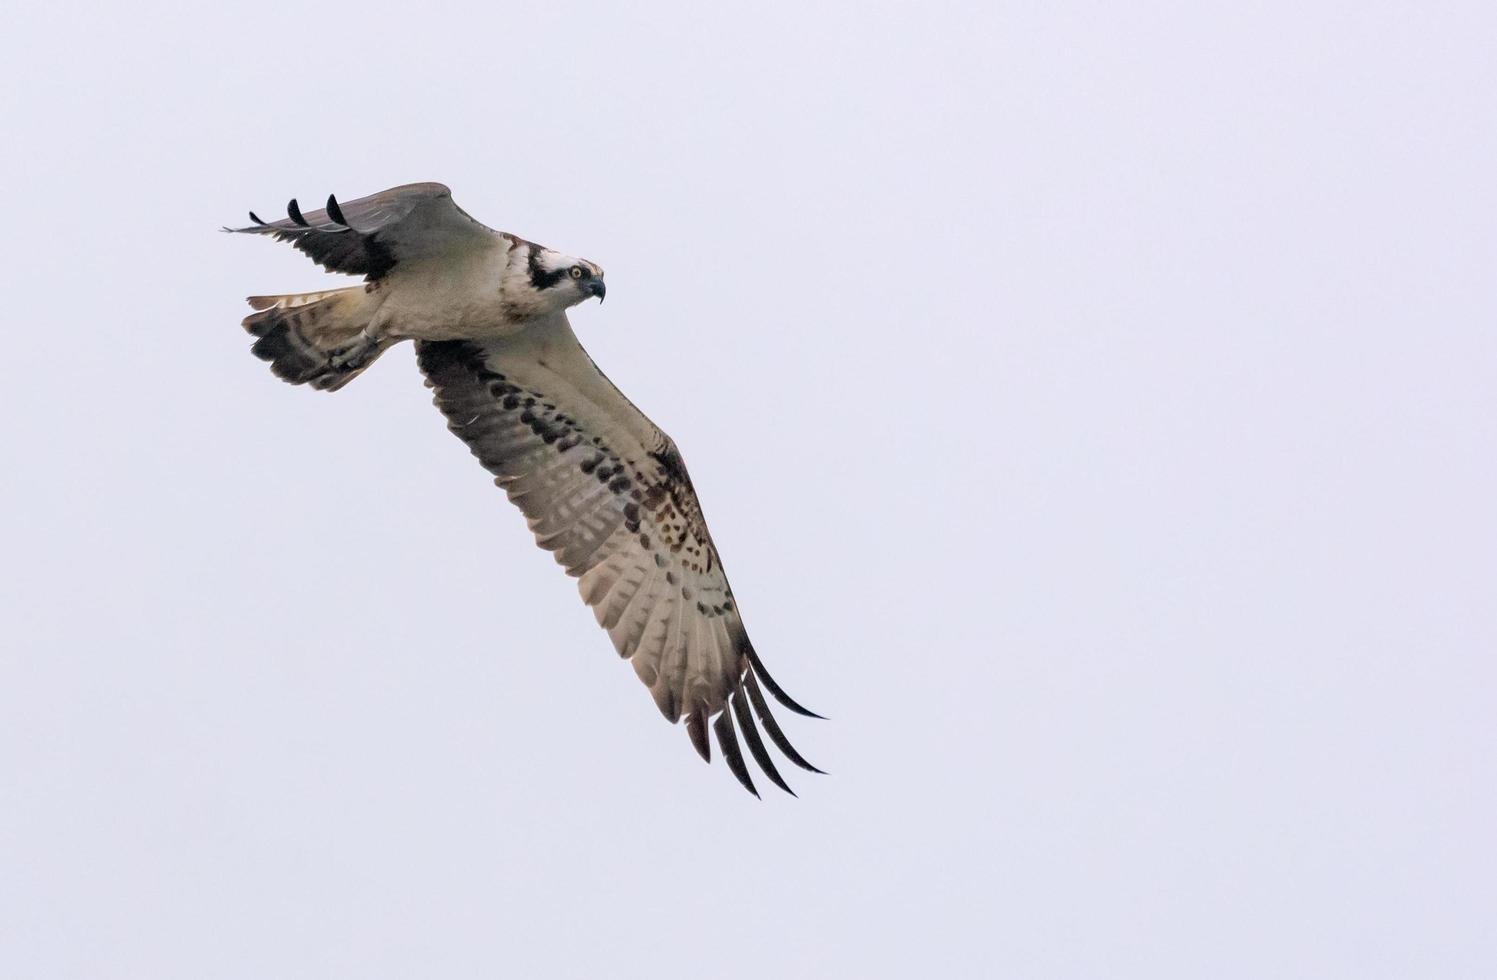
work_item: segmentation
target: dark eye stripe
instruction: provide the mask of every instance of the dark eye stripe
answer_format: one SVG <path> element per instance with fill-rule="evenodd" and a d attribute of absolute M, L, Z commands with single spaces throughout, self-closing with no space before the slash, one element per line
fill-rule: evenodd
<path fill-rule="evenodd" d="M 540 249 L 532 245 L 528 258 L 528 267 L 529 277 L 533 287 L 540 290 L 552 287 L 566 274 L 560 270 L 548 271 L 542 267 L 539 260 Z"/>

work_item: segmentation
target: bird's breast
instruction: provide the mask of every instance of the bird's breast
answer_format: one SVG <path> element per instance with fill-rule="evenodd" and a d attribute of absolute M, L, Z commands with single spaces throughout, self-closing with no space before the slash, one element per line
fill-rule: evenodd
<path fill-rule="evenodd" d="M 499 272 L 477 262 L 457 263 L 446 262 L 421 265 L 392 275 L 387 287 L 389 294 L 382 312 L 386 331 L 393 336 L 423 340 L 480 339 L 510 336 L 524 329 L 525 323 L 504 299 Z"/>

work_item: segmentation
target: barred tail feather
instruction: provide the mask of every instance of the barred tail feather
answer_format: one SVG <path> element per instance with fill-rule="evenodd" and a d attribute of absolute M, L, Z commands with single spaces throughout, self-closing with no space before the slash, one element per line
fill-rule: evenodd
<path fill-rule="evenodd" d="M 385 341 L 354 364 L 336 365 L 333 358 L 334 353 L 356 342 L 378 307 L 377 301 L 362 286 L 312 293 L 248 297 L 249 305 L 257 311 L 241 321 L 246 330 L 257 338 L 251 349 L 256 356 L 270 363 L 273 374 L 292 384 L 308 384 L 320 390 L 336 391 L 359 374 L 394 341 Z"/>

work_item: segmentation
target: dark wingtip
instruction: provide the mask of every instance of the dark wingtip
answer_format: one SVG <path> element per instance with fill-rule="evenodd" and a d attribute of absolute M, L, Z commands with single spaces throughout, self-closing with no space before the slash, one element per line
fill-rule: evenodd
<path fill-rule="evenodd" d="M 252 211 L 248 212 L 250 218 L 253 223 L 262 227 L 267 226 L 267 223 L 260 218 Z"/>
<path fill-rule="evenodd" d="M 744 762 L 734 729 L 731 714 L 725 707 L 719 714 L 713 726 L 716 737 L 726 763 L 741 785 L 757 798 L 761 798 L 752 781 Z"/>
<path fill-rule="evenodd" d="M 705 708 L 699 706 L 688 715 L 686 723 L 687 731 L 692 744 L 697 752 L 706 763 L 711 764 L 711 751 L 706 724 L 707 717 Z"/>
<path fill-rule="evenodd" d="M 819 774 L 827 773 L 807 761 L 793 746 L 783 732 L 764 699 L 753 671 L 747 671 L 743 682 L 760 723 L 772 741 L 787 759 L 796 765 L 808 771 Z"/>
<path fill-rule="evenodd" d="M 741 683 L 730 699 L 740 729 L 757 764 L 774 784 L 792 796 L 797 796 L 779 774 L 754 724 L 744 697 L 743 688 Z"/>
<path fill-rule="evenodd" d="M 303 215 L 295 198 L 292 198 L 289 202 L 287 207 L 288 215 L 295 224 L 304 227 L 309 227 L 309 224 Z"/>
<path fill-rule="evenodd" d="M 330 194 L 327 199 L 326 208 L 327 213 L 333 221 L 346 227 L 350 226 L 345 218 L 333 194 Z"/>
<path fill-rule="evenodd" d="M 667 686 L 652 689 L 652 694 L 655 699 L 657 707 L 668 722 L 675 725 L 680 719 L 679 703 L 674 692 Z"/>
<path fill-rule="evenodd" d="M 779 702 L 787 708 L 801 715 L 822 720 L 827 720 L 825 716 L 816 713 L 800 705 L 786 693 L 774 680 L 764 667 L 753 647 L 748 646 L 746 651 L 754 670 L 763 681 L 765 686 L 775 698 Z"/>

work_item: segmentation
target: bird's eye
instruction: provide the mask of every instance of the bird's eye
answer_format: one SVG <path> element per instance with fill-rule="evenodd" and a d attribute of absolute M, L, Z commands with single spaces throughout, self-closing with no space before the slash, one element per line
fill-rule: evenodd
<path fill-rule="evenodd" d="M 572 279 L 582 279 L 585 270 L 579 265 L 574 265 L 569 269 L 569 274 Z"/>

